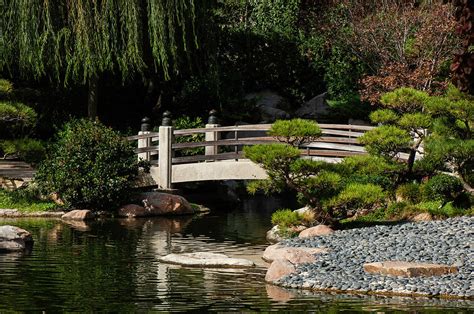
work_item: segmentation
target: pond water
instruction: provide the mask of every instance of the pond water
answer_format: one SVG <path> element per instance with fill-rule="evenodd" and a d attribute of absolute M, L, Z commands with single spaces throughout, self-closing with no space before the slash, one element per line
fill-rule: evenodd
<path fill-rule="evenodd" d="M 124 312 L 163 311 L 195 312 L 218 311 L 222 312 L 235 311 L 251 312 L 255 311 L 372 312 L 386 312 L 401 311 L 439 313 L 453 312 L 457 313 L 472 312 L 473 303 L 466 301 L 447 301 L 426 298 L 422 299 L 346 295 L 305 292 L 281 289 L 264 283 L 265 263 L 261 261 L 260 256 L 266 246 L 265 233 L 269 229 L 271 212 L 280 206 L 278 200 L 257 197 L 245 200 L 235 208 L 220 206 L 213 208 L 210 214 L 199 217 L 161 218 L 128 220 L 122 219 L 106 219 L 88 223 L 78 222 L 67 224 L 55 219 L 0 219 L 0 224 L 12 224 L 26 229 L 33 233 L 35 244 L 31 254 L 0 254 L 0 312 L 15 311 L 81 312 L 100 311 Z M 208 251 L 255 260 L 258 266 L 250 270 L 212 270 L 192 269 L 162 264 L 157 259 L 167 253 Z"/>

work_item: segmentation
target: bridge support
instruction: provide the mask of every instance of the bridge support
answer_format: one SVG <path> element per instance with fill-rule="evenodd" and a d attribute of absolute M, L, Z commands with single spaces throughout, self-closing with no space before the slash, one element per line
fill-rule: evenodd
<path fill-rule="evenodd" d="M 173 128 L 171 124 L 171 115 L 169 112 L 165 112 L 162 124 L 159 128 L 159 153 L 158 157 L 159 175 L 159 183 L 158 181 L 159 188 L 167 190 L 172 188 L 172 162 L 173 152 L 172 148 L 173 138 Z"/>
<path fill-rule="evenodd" d="M 205 135 L 205 141 L 216 141 L 220 139 L 220 133 L 218 132 L 206 132 Z M 214 155 L 218 154 L 218 146 L 206 146 L 205 149 L 205 155 Z M 218 127 L 221 125 L 217 124 L 206 124 L 205 127 L 208 128 L 213 128 Z"/>

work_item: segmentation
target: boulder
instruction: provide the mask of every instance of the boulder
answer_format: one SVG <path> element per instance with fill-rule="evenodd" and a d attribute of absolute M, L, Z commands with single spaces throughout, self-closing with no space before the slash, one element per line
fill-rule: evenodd
<path fill-rule="evenodd" d="M 438 264 L 420 263 L 400 261 L 386 261 L 384 262 L 379 262 L 364 264 L 363 266 L 364 270 L 368 273 L 385 275 L 394 276 L 413 277 L 424 276 L 438 276 L 446 274 L 455 273 L 459 270 L 457 267 L 453 266 Z"/>
<path fill-rule="evenodd" d="M 268 122 L 273 122 L 278 119 L 287 119 L 291 116 L 287 112 L 281 109 L 281 105 L 286 100 L 281 96 L 274 92 L 270 90 L 264 90 L 259 92 L 247 94 L 244 98 L 247 100 L 254 100 L 257 108 L 259 109 L 262 119 Z"/>
<path fill-rule="evenodd" d="M 433 221 L 433 218 L 431 214 L 429 213 L 422 213 L 415 215 L 411 220 L 415 222 L 432 221 Z"/>
<path fill-rule="evenodd" d="M 286 237 L 280 235 L 279 232 L 279 226 L 275 225 L 267 232 L 266 237 L 267 241 L 271 243 L 276 243 L 286 239 L 290 239 L 290 236 Z M 307 229 L 307 227 L 302 225 L 300 225 L 296 226 L 290 227 L 288 231 L 294 234 L 297 234 L 306 229 Z"/>
<path fill-rule="evenodd" d="M 268 282 L 273 283 L 282 278 L 286 276 L 295 272 L 296 270 L 295 265 L 290 262 L 287 260 L 282 259 L 278 259 L 274 261 L 273 261 L 269 268 L 268 269 L 265 276 L 265 281 Z"/>
<path fill-rule="evenodd" d="M 93 219 L 95 216 L 93 212 L 92 211 L 83 209 L 84 210 L 73 210 L 68 212 L 61 216 L 61 219 L 68 220 L 86 220 Z"/>
<path fill-rule="evenodd" d="M 316 225 L 318 226 L 311 227 L 304 230 L 300 232 L 299 237 L 300 238 L 312 237 L 326 235 L 331 234 L 335 231 L 329 227 L 325 225 Z"/>
<path fill-rule="evenodd" d="M 142 206 L 141 206 L 134 204 L 128 204 L 121 207 L 117 210 L 117 213 L 118 217 L 134 218 L 150 216 L 149 212 Z"/>
<path fill-rule="evenodd" d="M 162 215 L 173 215 L 194 214 L 196 211 L 191 205 L 184 197 L 177 195 L 165 193 L 157 192 L 149 192 L 141 194 L 141 198 L 145 208 L 151 216 Z"/>
<path fill-rule="evenodd" d="M 328 115 L 330 107 L 326 101 L 326 97 L 327 93 L 323 93 L 314 97 L 302 105 L 295 113 L 296 116 L 300 118 L 312 119 L 316 119 L 323 115 Z"/>
<path fill-rule="evenodd" d="M 274 225 L 268 232 L 267 230 L 266 237 L 267 241 L 271 243 L 276 243 L 281 241 L 285 239 L 279 235 L 279 229 L 278 225 Z"/>
<path fill-rule="evenodd" d="M 159 259 L 160 261 L 165 263 L 174 264 L 191 267 L 212 268 L 248 268 L 256 266 L 253 262 L 245 259 L 235 258 L 231 258 L 226 255 L 222 254 L 213 253 L 205 252 L 197 252 L 193 253 L 171 254 L 165 256 Z"/>
<path fill-rule="evenodd" d="M 278 259 L 284 259 L 289 261 L 294 264 L 299 264 L 313 262 L 316 260 L 313 254 L 318 254 L 327 252 L 327 248 L 320 248 L 298 247 L 289 247 L 278 244 L 274 244 L 276 245 L 271 245 L 266 248 L 263 254 L 262 259 L 267 262 L 271 262 Z"/>
<path fill-rule="evenodd" d="M 5 226 L 0 226 L 0 251 L 21 251 L 31 249 L 33 243 L 33 239 L 31 233 L 23 229 L 13 226 L 7 225 L 3 225 Z"/>

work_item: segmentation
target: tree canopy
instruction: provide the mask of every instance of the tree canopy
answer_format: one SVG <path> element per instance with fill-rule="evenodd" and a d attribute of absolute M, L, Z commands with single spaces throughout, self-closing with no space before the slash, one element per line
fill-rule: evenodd
<path fill-rule="evenodd" d="M 0 20 L 0 70 L 18 71 L 20 76 L 38 78 L 46 76 L 58 82 L 66 83 L 72 80 L 83 83 L 105 71 L 119 72 L 124 80 L 136 74 L 143 74 L 146 70 L 161 73 L 166 80 L 171 74 L 178 71 L 182 57 L 199 47 L 196 33 L 197 11 L 194 0 L 71 0 L 60 1 L 40 0 L 0 0 L 0 9 L 2 13 Z M 205 8 L 206 1 L 200 1 L 200 8 Z"/>

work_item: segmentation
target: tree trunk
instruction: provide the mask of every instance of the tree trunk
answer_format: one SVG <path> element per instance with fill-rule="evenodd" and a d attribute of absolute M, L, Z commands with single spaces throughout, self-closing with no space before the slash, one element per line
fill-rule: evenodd
<path fill-rule="evenodd" d="M 93 76 L 89 78 L 88 87 L 88 117 L 93 120 L 97 119 L 98 98 L 98 78 L 97 76 Z"/>

